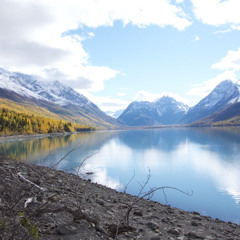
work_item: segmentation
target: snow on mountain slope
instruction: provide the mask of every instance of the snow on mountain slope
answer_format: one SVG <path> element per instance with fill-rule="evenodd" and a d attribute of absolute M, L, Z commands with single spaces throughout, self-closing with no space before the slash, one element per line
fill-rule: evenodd
<path fill-rule="evenodd" d="M 75 91 L 71 88 L 64 85 L 58 81 L 50 81 L 39 80 L 32 76 L 27 75 L 20 73 L 10 72 L 0 67 L 0 88 L 6 89 L 10 91 L 13 91 L 23 96 L 43 100 L 50 101 L 62 106 L 69 104 L 77 105 L 81 107 L 87 104 L 88 105 L 92 104 L 88 99 L 81 94 Z"/>
<path fill-rule="evenodd" d="M 225 80 L 215 87 L 211 93 L 200 101 L 198 104 L 191 108 L 181 121 L 180 123 L 192 123 L 205 117 L 223 109 L 224 108 L 234 103 L 239 102 L 240 102 L 240 82 L 234 83 L 230 80 Z"/>
<path fill-rule="evenodd" d="M 128 125 L 133 126 L 138 126 L 167 125 L 176 124 L 186 113 L 189 108 L 188 106 L 180 102 L 178 102 L 174 99 L 167 96 L 161 98 L 154 102 L 149 102 L 145 101 L 139 102 L 132 102 L 127 108 L 119 117 L 118 119 Z"/>
<path fill-rule="evenodd" d="M 199 103 L 203 108 L 212 108 L 218 104 L 224 102 L 224 104 L 238 102 L 239 100 L 240 95 L 239 94 L 239 89 L 236 84 L 229 80 L 226 80 L 221 83 L 205 98 Z"/>

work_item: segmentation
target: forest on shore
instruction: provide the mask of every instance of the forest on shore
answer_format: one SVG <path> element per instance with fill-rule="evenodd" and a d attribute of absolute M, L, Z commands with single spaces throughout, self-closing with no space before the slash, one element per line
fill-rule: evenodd
<path fill-rule="evenodd" d="M 0 108 L 0 135 L 27 134 L 35 134 L 54 133 L 73 132 L 94 130 L 94 128 L 84 125 L 67 121 L 54 119 L 49 118 L 40 116 L 36 116 L 32 114 L 19 113 L 14 111 L 12 111 L 6 108 Z"/>

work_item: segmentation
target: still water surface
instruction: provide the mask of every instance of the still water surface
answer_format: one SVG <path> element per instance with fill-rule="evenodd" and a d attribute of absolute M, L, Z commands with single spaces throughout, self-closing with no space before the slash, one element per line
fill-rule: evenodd
<path fill-rule="evenodd" d="M 240 224 L 240 128 L 193 128 L 171 128 L 169 129 L 141 130 L 137 131 L 108 131 L 83 133 L 65 136 L 16 141 L 0 142 L 0 149 L 1 153 L 15 158 L 19 160 L 49 166 L 53 165 L 75 146 L 78 145 L 78 149 L 74 151 L 56 167 L 67 172 L 75 172 L 85 157 L 90 156 L 81 170 L 81 174 L 93 171 L 94 175 L 88 175 L 91 180 L 121 191 L 135 172 L 135 176 L 126 191 L 137 196 L 141 185 L 146 180 L 149 168 L 151 177 L 146 190 L 151 187 L 168 186 L 178 188 L 186 192 L 194 191 L 191 197 L 170 189 L 165 191 L 168 203 L 172 206 L 191 211 L 197 211 L 205 215 Z M 162 192 L 154 193 L 153 199 L 162 203 L 167 203 Z"/>

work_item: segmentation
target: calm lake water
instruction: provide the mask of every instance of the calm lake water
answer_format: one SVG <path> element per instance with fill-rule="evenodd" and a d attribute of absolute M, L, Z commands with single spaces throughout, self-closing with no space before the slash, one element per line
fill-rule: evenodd
<path fill-rule="evenodd" d="M 127 188 L 127 192 L 135 195 L 139 194 L 140 184 L 144 183 L 150 170 L 151 177 L 146 191 L 152 187 L 169 186 L 177 188 L 189 193 L 193 190 L 193 196 L 188 196 L 170 189 L 164 191 L 169 205 L 190 211 L 197 211 L 204 215 L 240 224 L 240 128 L 171 128 L 165 129 L 130 131 L 107 131 L 84 133 L 58 137 L 52 137 L 37 139 L 0 142 L 0 149 L 1 153 L 15 158 L 19 160 L 35 163 L 41 165 L 52 166 L 75 146 L 79 147 L 69 155 L 56 167 L 67 172 L 75 172 L 85 157 L 89 157 L 81 169 L 81 174 L 89 177 L 93 181 L 121 191 L 131 178 L 135 171 L 135 176 Z M 154 194 L 153 199 L 165 204 L 166 202 L 163 192 L 159 191 Z M 85 175 L 91 171 L 94 175 Z"/>

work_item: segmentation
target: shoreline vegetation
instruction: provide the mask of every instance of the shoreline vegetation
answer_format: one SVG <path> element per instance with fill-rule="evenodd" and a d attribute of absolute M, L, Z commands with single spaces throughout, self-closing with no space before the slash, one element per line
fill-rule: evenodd
<path fill-rule="evenodd" d="M 0 136 L 17 135 L 49 134 L 53 133 L 65 133 L 65 132 L 69 133 L 85 131 L 90 131 L 95 130 L 95 128 L 81 124 L 71 122 L 67 121 L 54 119 L 41 116 L 37 116 L 24 113 L 20 113 L 10 110 L 6 108 L 0 108 Z"/>
<path fill-rule="evenodd" d="M 188 212 L 149 200 L 141 199 L 125 193 L 117 191 L 81 178 L 75 174 L 67 173 L 49 168 L 21 162 L 4 157 L 0 157 L 0 239 L 81 239 L 85 240 L 90 239 L 145 239 L 154 240 L 163 239 L 176 240 L 203 239 L 207 240 L 222 239 L 239 239 L 240 233 L 240 226 L 231 222 L 226 222 L 206 216 L 202 216 L 197 212 Z M 129 209 L 129 205 L 133 208 L 128 212 L 128 225 L 124 224 L 124 218 Z"/>
<path fill-rule="evenodd" d="M 192 127 L 196 128 L 203 127 L 233 127 L 240 126 L 239 122 L 239 118 L 235 118 L 231 121 L 224 121 L 216 123 L 203 123 L 199 121 L 195 123 L 186 125 L 164 125 L 142 126 L 122 126 L 120 129 L 117 125 L 115 129 L 103 129 L 72 122 L 40 116 L 29 114 L 17 112 L 4 107 L 0 109 L 0 140 L 9 139 L 19 138 L 40 137 L 59 135 L 63 135 L 72 133 L 76 133 L 85 131 L 108 130 L 143 130 L 148 129 L 171 128 Z"/>

